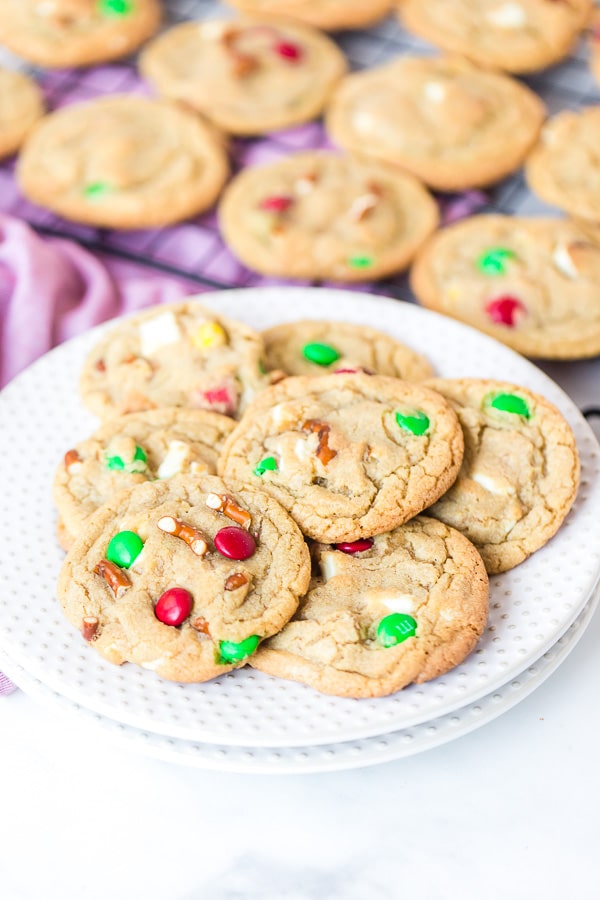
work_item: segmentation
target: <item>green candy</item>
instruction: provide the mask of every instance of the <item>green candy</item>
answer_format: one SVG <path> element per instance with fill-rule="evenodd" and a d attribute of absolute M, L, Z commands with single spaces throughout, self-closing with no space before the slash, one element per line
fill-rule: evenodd
<path fill-rule="evenodd" d="M 106 183 L 100 182 L 93 182 L 86 186 L 83 192 L 86 199 L 92 202 L 97 201 L 102 199 L 111 192 L 111 188 Z"/>
<path fill-rule="evenodd" d="M 374 263 L 373 258 L 366 255 L 356 255 L 348 258 L 348 264 L 351 268 L 360 269 L 367 269 L 371 267 Z"/>
<path fill-rule="evenodd" d="M 329 366 L 340 359 L 341 355 L 336 349 L 329 345 L 321 343 L 308 343 L 303 347 L 302 352 L 304 358 L 311 362 L 323 367 Z"/>
<path fill-rule="evenodd" d="M 109 543 L 106 554 L 106 558 L 111 562 L 122 568 L 128 569 L 138 557 L 143 548 L 144 544 L 139 535 L 131 531 L 125 531 L 115 534 Z"/>
<path fill-rule="evenodd" d="M 415 635 L 417 627 L 417 621 L 411 616 L 407 614 L 395 613 L 383 618 L 377 628 L 377 640 L 383 647 L 388 648 L 394 646 Z"/>
<path fill-rule="evenodd" d="M 416 411 L 411 414 L 403 414 L 399 412 L 396 413 L 396 422 L 400 428 L 415 435 L 420 436 L 426 433 L 430 427 L 430 419 L 422 412 Z"/>
<path fill-rule="evenodd" d="M 110 18 L 113 17 L 118 18 L 130 15 L 133 12 L 134 4 L 133 0 L 98 0 L 97 7 L 100 14 Z"/>
<path fill-rule="evenodd" d="M 256 635 L 252 635 L 239 643 L 228 641 L 221 641 L 219 645 L 219 662 L 222 664 L 231 664 L 239 662 L 252 655 L 256 650 L 260 641 L 260 637 Z"/>
<path fill-rule="evenodd" d="M 278 467 L 277 463 L 274 457 L 266 457 L 258 463 L 254 469 L 254 475 L 259 477 L 263 475 L 266 471 L 277 471 Z"/>
<path fill-rule="evenodd" d="M 523 398 L 513 394 L 499 394 L 488 401 L 490 407 L 503 412 L 521 416 L 527 419 L 531 418 L 531 413 L 527 404 Z"/>
<path fill-rule="evenodd" d="M 118 471 L 125 471 L 129 473 L 142 473 L 147 467 L 147 456 L 144 450 L 140 447 L 136 445 L 135 453 L 131 463 L 126 464 L 122 458 L 118 456 L 107 457 L 105 463 L 108 469 Z"/>
<path fill-rule="evenodd" d="M 503 275 L 506 273 L 508 261 L 516 258 L 516 253 L 508 248 L 496 247 L 488 250 L 478 257 L 476 264 L 477 268 L 484 274 L 493 277 Z"/>

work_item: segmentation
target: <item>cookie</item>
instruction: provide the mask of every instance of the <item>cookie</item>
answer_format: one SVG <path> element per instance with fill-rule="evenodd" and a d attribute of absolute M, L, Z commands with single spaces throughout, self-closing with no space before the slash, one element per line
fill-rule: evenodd
<path fill-rule="evenodd" d="M 457 477 L 463 454 L 462 431 L 452 407 L 438 394 L 419 385 L 392 378 L 359 374 L 290 377 L 259 395 L 224 445 L 219 462 L 219 472 L 225 479 L 255 485 L 277 499 L 290 513 L 307 536 L 323 542 L 353 541 L 389 530 L 418 514 L 442 495 Z"/>
<path fill-rule="evenodd" d="M 558 219 L 524 218 L 494 215 L 468 218 L 439 231 L 423 248 L 411 269 L 411 286 L 420 303 L 427 307 L 465 322 L 487 333 L 526 356 L 550 359 L 577 359 L 600 354 L 600 248 L 574 223 Z"/>
<path fill-rule="evenodd" d="M 392 0 L 330 0 L 228 0 L 229 4 L 244 13 L 260 16 L 275 16 L 288 17 L 327 30 L 362 28 L 372 24 L 385 16 L 391 8 Z"/>
<path fill-rule="evenodd" d="M 591 106 L 576 112 L 564 111 L 550 119 L 543 129 L 540 140 L 527 159 L 525 173 L 529 187 L 544 201 L 559 207 L 579 219 L 589 220 L 595 223 L 600 222 L 600 166 L 597 160 L 597 147 L 600 140 L 600 106 Z"/>
<path fill-rule="evenodd" d="M 250 268 L 264 274 L 299 279 L 330 279 L 340 282 L 353 282 L 381 278 L 406 267 L 438 222 L 437 206 L 424 187 L 411 176 L 376 163 L 315 151 L 294 154 L 270 164 L 248 168 L 236 176 L 224 192 L 219 208 L 222 233 L 231 250 Z"/>
<path fill-rule="evenodd" d="M 538 137 L 545 115 L 545 105 L 530 89 L 506 75 L 479 69 L 462 58 L 436 58 L 404 56 L 387 65 L 351 75 L 345 79 L 335 93 L 327 112 L 327 128 L 332 139 L 346 150 L 401 166 L 433 188 L 444 191 L 455 191 L 489 185 L 508 175 L 520 166 Z"/>
<path fill-rule="evenodd" d="M 457 413 L 464 433 L 465 449 L 463 462 L 458 478 L 448 492 L 428 510 L 428 514 L 461 531 L 478 549 L 489 573 L 500 573 L 515 567 L 550 540 L 562 524 L 576 498 L 580 474 L 579 456 L 572 430 L 559 411 L 544 398 L 524 388 L 500 381 L 472 379 L 433 379 L 426 384 L 447 398 Z"/>
<path fill-rule="evenodd" d="M 214 412 L 177 408 L 165 408 L 113 418 L 88 438 L 67 451 L 56 472 L 53 494 L 59 515 L 59 541 L 65 549 L 69 548 L 91 515 L 115 494 L 143 482 L 170 478 L 179 474 L 216 474 L 218 456 L 223 442 L 233 429 L 235 423 L 229 418 Z"/>
<path fill-rule="evenodd" d="M 41 92 L 33 80 L 17 72 L 0 66 L 0 158 L 11 155 L 18 150 L 35 124 L 44 114 L 44 104 Z"/>
<path fill-rule="evenodd" d="M 158 29 L 161 18 L 161 4 L 155 0 L 52 0 L 46 3 L 35 0 L 3 0 L 0 4 L 0 42 L 30 62 L 45 67 L 73 67 L 86 66 L 123 57 L 133 52 Z"/>
<path fill-rule="evenodd" d="M 592 15 L 589 23 L 590 33 L 589 45 L 590 61 L 590 69 L 596 81 L 600 84 L 600 12 L 596 7 Z"/>
<path fill-rule="evenodd" d="M 303 123 L 320 115 L 335 86 L 346 71 L 347 63 L 337 45 L 323 34 L 309 27 L 287 23 L 268 24 L 259 20 L 188 22 L 172 28 L 150 44 L 140 58 L 140 70 L 162 97 L 187 103 L 227 132 L 238 135 L 255 135 Z"/>
<path fill-rule="evenodd" d="M 402 23 L 410 31 L 445 50 L 463 55 L 485 68 L 495 68 L 518 73 L 525 73 L 545 68 L 563 59 L 570 53 L 580 34 L 587 24 L 594 0 L 482 0 L 399 0 L 399 11 Z"/>
<path fill-rule="evenodd" d="M 228 175 L 228 163 L 222 140 L 195 114 L 168 102 L 148 99 L 133 95 L 122 95 L 71 105 L 49 115 L 36 127 L 22 150 L 17 171 L 20 187 L 28 199 L 69 219 L 97 226 L 117 228 L 150 228 L 170 224 L 200 213 L 214 203 Z"/>
<path fill-rule="evenodd" d="M 289 375 L 320 375 L 332 372 L 364 371 L 370 374 L 385 375 L 411 381 L 420 381 L 432 376 L 432 368 L 429 362 L 420 354 L 386 334 L 368 326 L 339 321 L 309 321 L 305 320 L 276 326 L 261 332 L 265 345 L 265 358 L 268 369 L 280 371 Z"/>
<path fill-rule="evenodd" d="M 301 533 L 279 504 L 264 494 L 243 489 L 232 493 L 219 478 L 187 476 L 138 485 L 130 491 L 120 492 L 94 514 L 66 558 L 59 577 L 58 596 L 67 618 L 104 658 L 115 664 L 131 661 L 169 680 L 188 682 L 205 681 L 244 664 L 262 639 L 279 631 L 292 615 L 310 580 L 310 557 Z"/>
<path fill-rule="evenodd" d="M 268 385 L 268 379 L 262 373 L 263 342 L 259 334 L 245 324 L 219 316 L 192 298 L 183 302 L 163 305 L 124 319 L 106 334 L 86 358 L 80 381 L 80 391 L 84 404 L 101 418 L 163 407 L 181 407 L 208 410 L 237 418 L 256 393 Z"/>
<path fill-rule="evenodd" d="M 458 665 L 473 650 L 487 623 L 489 584 L 481 558 L 471 543 L 455 530 L 422 515 L 392 531 L 355 546 L 336 547 L 319 545 L 315 552 L 321 572 L 293 618 L 281 632 L 262 644 L 250 663 L 265 673 L 305 683 L 324 693 L 357 698 L 386 696 L 412 683 L 426 683 Z"/>

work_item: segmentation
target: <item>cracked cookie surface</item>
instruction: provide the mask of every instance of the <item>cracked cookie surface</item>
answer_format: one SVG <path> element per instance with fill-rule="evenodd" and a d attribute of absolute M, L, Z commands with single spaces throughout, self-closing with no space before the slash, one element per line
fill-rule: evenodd
<path fill-rule="evenodd" d="M 426 512 L 462 532 L 479 550 L 489 573 L 498 573 L 513 568 L 549 541 L 564 521 L 576 497 L 580 474 L 579 456 L 572 430 L 559 411 L 542 397 L 524 388 L 500 381 L 469 379 L 435 379 L 426 383 L 445 396 L 455 409 L 464 432 L 465 448 L 463 463 L 457 480 L 445 495 Z"/>
<path fill-rule="evenodd" d="M 412 289 L 422 305 L 472 325 L 527 356 L 551 359 L 577 359 L 593 356 L 600 353 L 600 244 L 574 223 L 563 220 L 480 214 L 442 229 L 427 242 L 413 264 L 410 277 Z"/>
<path fill-rule="evenodd" d="M 434 189 L 453 191 L 487 185 L 499 180 L 518 168 L 538 137 L 545 115 L 544 103 L 530 90 L 509 76 L 479 69 L 464 59 L 450 57 L 439 59 L 406 56 L 387 65 L 351 75 L 344 80 L 335 92 L 328 108 L 326 122 L 328 131 L 335 142 L 348 151 L 379 159 L 407 170 Z"/>
<path fill-rule="evenodd" d="M 244 13 L 255 15 L 288 17 L 327 30 L 359 28 L 367 26 L 384 17 L 391 8 L 392 0 L 339 0 L 226 0 L 229 4 Z"/>
<path fill-rule="evenodd" d="M 593 6 L 592 0 L 501 0 L 401 0 L 398 7 L 401 20 L 407 29 L 448 51 L 462 54 L 483 67 L 523 73 L 545 68 L 567 56 L 587 23 Z"/>
<path fill-rule="evenodd" d="M 255 135 L 305 122 L 319 115 L 335 86 L 347 69 L 345 58 L 334 42 L 316 30 L 289 23 L 257 20 L 191 22 L 176 26 L 148 45 L 140 59 L 140 70 L 163 97 L 184 102 L 206 116 L 228 133 L 243 135 Z"/>
<path fill-rule="evenodd" d="M 442 396 L 420 385 L 389 378 L 362 374 L 342 374 L 317 377 L 298 376 L 288 378 L 259 395 L 224 445 L 218 471 L 225 479 L 255 484 L 281 502 L 308 537 L 323 541 L 352 541 L 394 528 L 429 506 L 452 484 L 460 467 L 463 450 L 462 432 L 455 413 Z"/>
<path fill-rule="evenodd" d="M 281 632 L 262 644 L 250 665 L 272 675 L 302 682 L 322 692 L 347 697 L 375 697 L 388 695 L 414 682 L 424 683 L 457 666 L 474 648 L 486 625 L 488 608 L 488 580 L 481 558 L 471 543 L 453 529 L 422 515 L 395 529 L 375 537 L 370 547 L 360 551 L 344 552 L 332 546 L 317 545 L 314 552 L 322 574 L 313 580 L 307 596 L 301 601 L 297 613 Z"/>
<path fill-rule="evenodd" d="M 91 515 L 115 494 L 143 482 L 170 478 L 179 474 L 216 474 L 218 456 L 224 439 L 235 428 L 232 419 L 214 412 L 176 408 L 166 408 L 137 413 L 111 419 L 86 440 L 77 444 L 66 453 L 56 472 L 53 492 L 60 519 L 58 530 L 60 543 L 66 550 L 70 547 Z"/>
<path fill-rule="evenodd" d="M 18 72 L 0 66 L 0 159 L 17 151 L 35 124 L 44 114 L 44 104 L 41 92 L 33 80 Z"/>
<path fill-rule="evenodd" d="M 208 680 L 245 663 L 261 639 L 279 631 L 292 615 L 310 580 L 309 552 L 300 531 L 281 506 L 265 494 L 243 489 L 233 492 L 217 477 L 178 476 L 167 482 L 145 483 L 115 496 L 93 515 L 65 560 L 59 579 L 58 595 L 65 614 L 74 627 L 81 630 L 93 648 L 111 663 L 133 662 L 171 681 L 196 682 Z M 237 533 L 238 547 L 240 532 L 255 550 L 229 558 L 218 536 L 224 531 Z M 214 506 L 214 498 L 226 498 L 251 520 L 243 528 Z"/>

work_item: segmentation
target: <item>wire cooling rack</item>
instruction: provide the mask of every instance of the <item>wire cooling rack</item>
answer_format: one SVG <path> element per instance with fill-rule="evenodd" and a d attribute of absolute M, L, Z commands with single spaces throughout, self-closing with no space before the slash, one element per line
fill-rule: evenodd
<path fill-rule="evenodd" d="M 14 162 L 0 165 L 0 210 L 24 219 L 42 233 L 70 238 L 96 252 L 107 254 L 185 278 L 205 288 L 225 288 L 293 283 L 285 280 L 264 277 L 250 271 L 233 257 L 221 240 L 216 214 L 212 211 L 187 222 L 162 229 L 123 232 L 77 225 L 29 203 L 21 196 L 14 178 Z M 30 70 L 43 88 L 50 109 L 114 93 L 152 93 L 136 72 L 136 58 L 123 63 L 97 66 L 87 70 Z M 582 40 L 571 57 L 560 65 L 527 79 L 527 83 L 544 99 L 551 114 L 565 108 L 576 108 L 600 101 L 600 90 L 589 71 L 586 41 Z M 435 49 L 404 31 L 393 14 L 374 27 L 356 32 L 342 32 L 335 36 L 354 69 L 373 67 L 405 53 L 433 54 Z M 443 195 L 438 198 L 446 221 L 459 216 L 463 210 L 525 215 L 557 212 L 536 199 L 527 188 L 520 172 L 486 192 L 471 192 L 466 201 L 464 197 Z M 237 139 L 231 142 L 231 155 L 234 169 L 279 158 L 291 152 L 331 146 L 319 121 L 254 139 Z M 166 0 L 167 25 L 193 19 L 230 16 L 230 8 L 213 0 Z M 374 284 L 366 283 L 355 288 L 407 299 L 411 295 L 404 275 Z"/>

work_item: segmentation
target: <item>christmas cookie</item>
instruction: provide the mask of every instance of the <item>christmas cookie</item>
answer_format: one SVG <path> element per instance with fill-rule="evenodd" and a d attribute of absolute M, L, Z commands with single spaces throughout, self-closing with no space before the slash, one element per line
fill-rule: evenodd
<path fill-rule="evenodd" d="M 246 663 L 262 639 L 278 632 L 293 614 L 311 579 L 309 552 L 297 527 L 280 505 L 264 494 L 242 489 L 233 493 L 216 477 L 179 476 L 167 481 L 148 482 L 118 494 L 93 515 L 64 562 L 59 579 L 58 595 L 68 620 L 97 651 L 111 663 L 133 662 L 171 681 L 202 682 Z"/>
<path fill-rule="evenodd" d="M 259 395 L 226 441 L 219 462 L 219 472 L 224 478 L 251 484 L 275 497 L 290 513 L 307 536 L 319 541 L 353 541 L 392 529 L 423 510 L 443 494 L 457 477 L 463 454 L 463 434 L 454 411 L 443 397 L 420 385 L 382 376 L 343 373 L 318 377 L 292 376 Z"/>
<path fill-rule="evenodd" d="M 363 281 L 382 277 L 405 268 L 438 222 L 437 206 L 424 187 L 413 177 L 382 165 L 327 153 L 308 152 L 292 155 L 271 164 L 248 168 L 235 177 L 224 193 L 219 210 L 222 232 L 231 249 L 249 267 L 264 274 L 303 279 L 330 279 L 342 282 Z"/>
<path fill-rule="evenodd" d="M 179 474 L 216 474 L 218 456 L 224 439 L 234 428 L 234 420 L 214 412 L 176 408 L 165 408 L 113 418 L 99 429 L 93 436 L 69 449 L 58 467 L 54 484 L 54 498 L 59 514 L 59 539 L 65 549 L 69 548 L 92 513 L 118 492 L 143 482 L 167 479 Z"/>
<path fill-rule="evenodd" d="M 242 323 L 220 317 L 191 298 L 184 302 L 160 306 L 124 320 L 108 332 L 88 356 L 81 376 L 80 389 L 83 401 L 93 412 L 103 418 L 162 407 L 182 407 L 208 410 L 237 418 L 257 391 L 267 386 L 268 380 L 262 373 L 263 343 L 258 333 Z"/>
<path fill-rule="evenodd" d="M 19 185 L 29 199 L 69 219 L 94 225 L 117 228 L 151 228 L 176 222 L 196 214 L 211 206 L 219 194 L 228 174 L 227 158 L 221 140 L 197 115 L 173 104 L 132 95 L 109 97 L 66 107 L 48 116 L 36 127 L 21 153 L 18 169 Z"/>
<path fill-rule="evenodd" d="M 346 60 L 336 44 L 323 34 L 305 26 L 280 23 L 273 25 L 256 20 L 188 22 L 171 29 L 150 44 L 140 59 L 141 72 L 163 97 L 184 102 L 206 116 L 227 132 L 240 135 L 260 134 L 305 122 L 320 114 L 333 89 L 346 70 Z"/>
<path fill-rule="evenodd" d="M 537 139 L 545 116 L 544 104 L 532 91 L 509 76 L 479 69 L 466 60 L 458 58 L 439 59 L 405 56 L 385 66 L 354 74 L 346 78 L 335 93 L 327 113 L 327 128 L 333 140 L 346 150 L 401 166 L 435 189 L 453 191 L 488 185 L 506 176 L 518 168 Z"/>
<path fill-rule="evenodd" d="M 494 68 L 523 73 L 545 68 L 567 57 L 587 23 L 594 0 L 426 0 L 399 0 L 400 18 L 406 28 L 445 50 L 463 55 L 485 68 Z"/>
<path fill-rule="evenodd" d="M 491 215 L 466 219 L 440 231 L 426 245 L 414 263 L 411 273 L 411 285 L 420 303 L 432 309 L 463 321 L 491 335 L 524 355 L 552 359 L 577 359 L 600 354 L 600 247 L 573 223 L 558 219 L 526 218 Z"/>
<path fill-rule="evenodd" d="M 44 114 L 44 104 L 41 93 L 36 84 L 29 78 L 15 71 L 0 67 L 0 158 L 7 156 L 17 151 L 35 124 Z"/>
<path fill-rule="evenodd" d="M 65 67 L 88 66 L 104 61 L 120 58 L 130 54 L 158 29 L 161 17 L 161 4 L 155 0 L 51 0 L 44 2 L 37 0 L 1 0 L 0 5 L 0 42 L 30 62 L 45 67 Z"/>
<path fill-rule="evenodd" d="M 486 625 L 488 608 L 488 579 L 480 556 L 470 542 L 453 529 L 426 517 L 419 517 L 389 532 L 354 544 L 318 545 L 315 552 L 322 575 L 313 581 L 294 618 L 279 633 L 261 645 L 250 665 L 272 675 L 302 682 L 322 692 L 345 697 L 376 697 L 388 695 L 414 682 L 423 684 L 457 666 L 474 648 Z"/>
<path fill-rule="evenodd" d="M 399 378 L 410 381 L 420 381 L 431 376 L 432 368 L 428 361 L 415 351 L 386 334 L 369 327 L 346 322 L 325 320 L 321 321 L 300 321 L 276 326 L 262 332 L 267 367 L 291 375 L 320 375 L 333 372 L 349 372 L 360 371 Z"/>
<path fill-rule="evenodd" d="M 435 379 L 427 384 L 445 396 L 453 406 L 460 420 L 465 440 L 464 460 L 457 480 L 447 493 L 429 509 L 428 513 L 462 532 L 479 550 L 489 573 L 498 573 L 513 568 L 546 543 L 558 530 L 574 502 L 578 487 L 580 471 L 577 447 L 570 427 L 558 410 L 542 397 L 523 388 L 499 381 L 468 379 L 447 380 Z"/>
<path fill-rule="evenodd" d="M 274 16 L 289 17 L 326 30 L 361 28 L 372 24 L 385 16 L 392 5 L 392 0 L 330 0 L 228 0 L 229 4 L 244 13 L 260 16 Z"/>
<path fill-rule="evenodd" d="M 548 121 L 542 132 L 541 139 L 528 158 L 526 165 L 526 178 L 531 190 L 546 202 L 559 207 L 577 218 L 596 222 L 600 221 L 600 164 L 597 157 L 597 148 L 600 137 L 600 106 L 586 107 L 579 112 L 563 111 Z"/>

